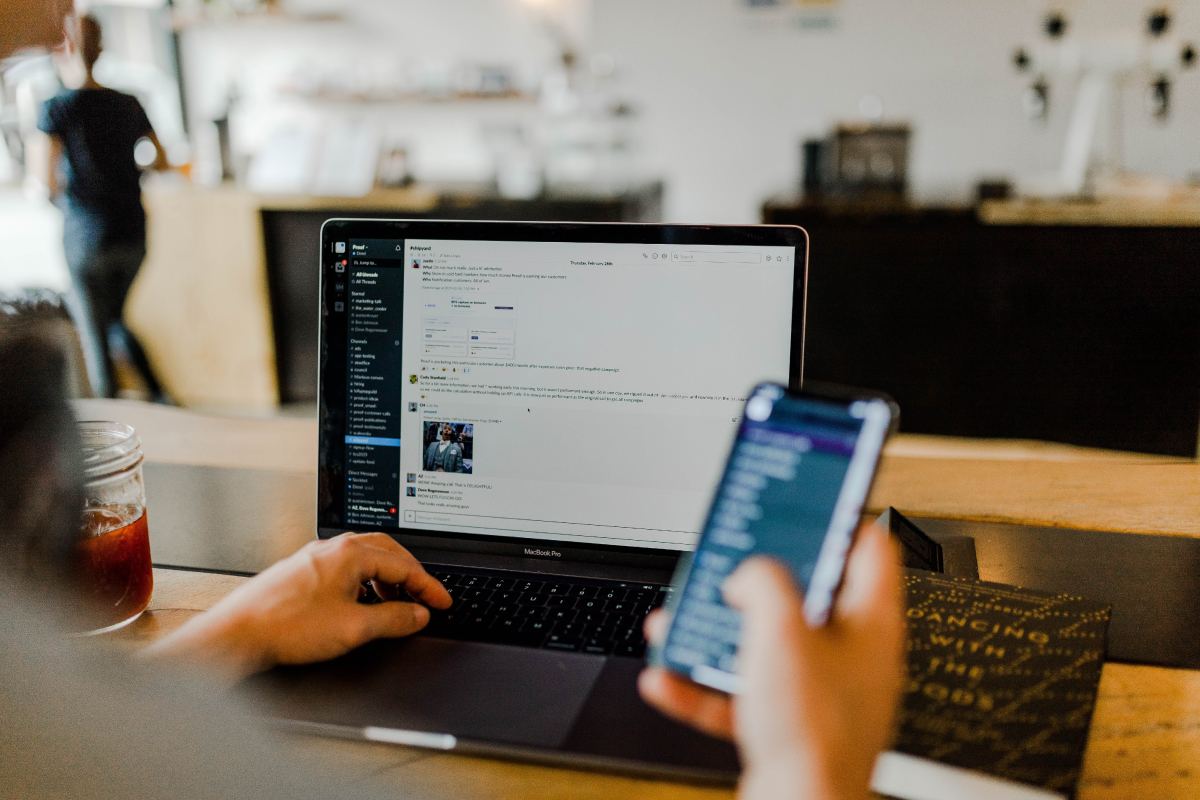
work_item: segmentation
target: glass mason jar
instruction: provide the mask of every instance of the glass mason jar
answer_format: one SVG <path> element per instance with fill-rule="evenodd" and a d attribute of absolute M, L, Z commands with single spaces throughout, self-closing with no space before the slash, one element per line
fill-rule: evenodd
<path fill-rule="evenodd" d="M 82 445 L 85 505 L 83 511 L 80 539 L 76 546 L 76 571 L 79 589 L 83 599 L 85 620 L 92 633 L 103 633 L 131 623 L 148 607 L 154 585 L 146 515 L 140 439 L 132 427 L 123 423 L 100 421 L 79 422 Z"/>

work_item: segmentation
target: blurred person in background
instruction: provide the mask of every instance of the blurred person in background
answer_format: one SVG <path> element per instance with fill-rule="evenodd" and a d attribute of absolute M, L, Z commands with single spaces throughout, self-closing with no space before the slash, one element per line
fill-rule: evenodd
<path fill-rule="evenodd" d="M 351 787 L 357 798 L 395 797 L 397 791 L 349 780 L 264 736 L 260 722 L 218 688 L 273 665 L 330 659 L 378 636 L 405 636 L 425 626 L 430 607 L 446 608 L 451 598 L 408 552 L 385 534 L 351 534 L 311 544 L 257 576 L 130 662 L 92 641 L 65 638 L 72 556 L 78 538 L 82 498 L 78 432 L 66 398 L 66 358 L 26 308 L 0 308 L 0 687 L 0 798 L 252 798 L 297 800 L 337 796 Z M 642 673 L 641 694 L 669 714 L 708 733 L 734 739 L 742 757 L 741 797 L 865 800 L 875 758 L 888 741 L 903 673 L 903 624 L 897 555 L 885 532 L 871 527 L 862 533 L 852 552 L 842 595 L 829 625 L 808 629 L 798 588 L 784 566 L 751 559 L 725 584 L 726 598 L 745 613 L 740 659 L 747 691 L 731 700 L 656 668 Z M 18 0 L 0 7 L 1 59 L 18 46 L 45 44 L 45 30 L 71 11 L 54 0 Z M 388 602 L 366 606 L 357 602 L 367 579 Z M 661 613 L 647 622 L 651 638 L 659 639 L 666 625 Z M 410 798 L 430 796 L 415 780 L 402 795 Z M 396 602 L 401 587 L 422 603 Z M 51 16 L 36 25 L 11 14 Z"/>
<path fill-rule="evenodd" d="M 79 89 L 64 89 L 44 104 L 38 127 L 49 136 L 50 146 L 45 181 L 52 197 L 64 212 L 64 250 L 78 304 L 78 322 L 93 394 L 104 398 L 117 395 L 111 353 L 114 346 L 125 353 L 154 399 L 164 399 L 141 346 L 122 320 L 125 299 L 146 255 L 146 218 L 141 199 L 141 170 L 135 159 L 135 149 L 143 139 L 154 146 L 152 169 L 168 169 L 166 154 L 137 98 L 102 86 L 94 80 L 93 68 L 103 49 L 100 22 L 90 15 L 79 19 L 72 37 L 87 76 Z M 65 174 L 65 185 L 59 180 L 60 167 Z"/>

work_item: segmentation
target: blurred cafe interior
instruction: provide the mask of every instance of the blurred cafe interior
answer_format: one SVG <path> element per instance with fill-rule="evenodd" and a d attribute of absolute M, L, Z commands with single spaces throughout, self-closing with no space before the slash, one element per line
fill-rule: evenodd
<path fill-rule="evenodd" d="M 168 399 L 178 405 L 229 414 L 312 414 L 316 397 L 316 287 L 311 262 L 321 222 L 335 216 L 474 219 L 798 224 L 812 236 L 805 369 L 809 378 L 888 389 L 904 409 L 903 431 L 921 434 L 1028 439 L 1194 458 L 1200 429 L 1200 291 L 1191 276 L 1200 210 L 1200 154 L 1192 131 L 1200 114 L 1200 77 L 1192 71 L 1198 11 L 1188 1 L 1143 4 L 1094 0 L 957 3 L 927 0 L 890 4 L 861 0 L 711 0 L 630 4 L 619 0 L 459 0 L 451 3 L 357 0 L 89 0 L 79 5 L 101 21 L 105 37 L 95 79 L 140 98 L 172 168 L 145 176 L 149 252 L 123 311 Z M 60 243 L 62 223 L 43 186 L 47 148 L 37 123 L 41 103 L 80 77 L 78 57 L 45 55 L 9 60 L 0 79 L 1 289 L 69 290 Z M 117 364 L 122 396 L 147 396 L 138 374 Z"/>
<path fill-rule="evenodd" d="M 144 442 L 154 589 L 148 613 L 122 635 L 127 646 L 151 642 L 313 538 L 312 490 L 317 434 L 321 225 L 336 218 L 800 226 L 810 240 L 802 326 L 792 327 L 792 353 L 803 353 L 803 379 L 886 391 L 900 407 L 899 432 L 886 449 L 868 511 L 900 510 L 936 535 L 973 536 L 972 577 L 1110 602 L 1110 645 L 1084 765 L 1065 785 L 1074 796 L 1200 796 L 1195 736 L 1177 734 L 1200 717 L 1200 649 L 1185 632 L 1200 624 L 1200 466 L 1200 0 L 74 0 L 102 49 L 71 46 L 23 50 L 0 62 L 0 311 L 31 303 L 50 315 L 67 352 L 73 408 L 80 419 L 131 422 Z M 135 96 L 153 130 L 135 144 L 146 236 L 114 308 L 116 326 L 90 330 L 71 271 L 73 231 L 56 190 L 66 179 L 52 111 L 55 96 L 91 82 Z M 600 795 L 685 796 L 662 784 L 447 758 L 405 780 L 456 781 L 456 796 L 530 796 L 538 786 L 571 797 L 589 780 Z M 475 423 L 428 427 L 422 448 L 470 473 Z M 397 765 L 397 756 L 346 750 L 342 764 L 367 776 Z M 678 447 L 680 434 L 669 425 L 658 444 Z"/>
<path fill-rule="evenodd" d="M 145 449 L 142 536 L 150 514 L 145 615 L 112 639 L 129 650 L 158 640 L 315 537 L 322 225 L 337 218 L 802 227 L 808 236 L 807 277 L 789 352 L 802 355 L 803 379 L 886 391 L 901 411 L 864 512 L 906 514 L 947 549 L 972 537 L 969 577 L 1110 603 L 1109 661 L 1088 696 L 1077 762 L 1055 797 L 1199 797 L 1200 683 L 1200 397 L 1200 0 L 75 0 L 75 24 L 103 43 L 91 67 L 86 46 L 32 47 L 0 60 L 0 316 L 33 305 L 49 316 L 68 356 L 70 400 L 77 419 L 134 425 Z M 70 265 L 78 239 L 59 193 L 66 179 L 52 109 L 56 96 L 92 82 L 135 96 L 153 130 L 134 145 L 147 228 L 108 329 L 89 327 Z M 451 756 L 397 756 L 403 737 L 374 749 L 308 743 L 362 777 L 394 776 L 459 797 L 728 797 L 722 790 Z M 421 448 L 430 472 L 466 472 L 489 445 L 481 422 L 427 421 Z M 676 453 L 691 429 L 671 421 L 629 463 Z M 430 478 L 395 472 L 397 506 Z M 548 424 L 537 435 L 575 443 L 589 431 Z M 540 467 L 569 473 L 578 460 L 568 455 Z M 627 311 L 610 309 L 614 329 Z"/>

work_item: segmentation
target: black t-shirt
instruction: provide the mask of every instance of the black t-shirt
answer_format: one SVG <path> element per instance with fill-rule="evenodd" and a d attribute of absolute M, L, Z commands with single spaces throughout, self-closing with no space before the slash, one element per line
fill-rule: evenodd
<path fill-rule="evenodd" d="M 135 97 L 110 89 L 64 90 L 44 104 L 38 126 L 42 131 L 59 137 L 63 144 L 68 176 L 66 195 L 71 207 L 98 219 L 104 226 L 104 240 L 145 239 L 145 215 L 141 204 L 140 171 L 134 159 L 134 149 L 137 141 L 151 133 L 152 127 L 139 101 Z"/>

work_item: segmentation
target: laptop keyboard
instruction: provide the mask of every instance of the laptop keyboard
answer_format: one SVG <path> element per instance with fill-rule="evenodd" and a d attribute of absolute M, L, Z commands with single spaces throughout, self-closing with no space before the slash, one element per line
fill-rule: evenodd
<path fill-rule="evenodd" d="M 606 582 L 571 578 L 568 582 L 550 576 L 544 580 L 498 572 L 429 566 L 430 572 L 444 585 L 454 601 L 447 611 L 432 610 L 431 621 L 422 634 L 450 639 L 491 642 L 537 648 L 639 658 L 646 652 L 642 626 L 648 612 L 662 605 L 671 589 L 665 585 Z"/>

